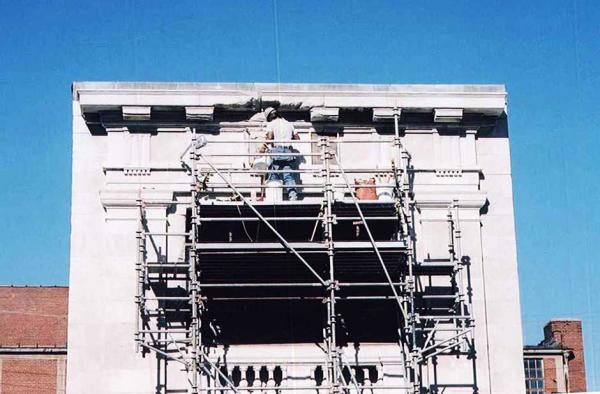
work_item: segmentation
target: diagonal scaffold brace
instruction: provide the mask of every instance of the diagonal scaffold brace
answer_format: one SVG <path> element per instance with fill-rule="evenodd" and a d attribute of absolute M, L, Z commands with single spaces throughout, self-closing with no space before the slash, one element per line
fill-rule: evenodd
<path fill-rule="evenodd" d="M 408 319 L 408 314 L 396 289 L 394 283 L 384 262 L 365 217 L 363 213 L 355 193 L 349 182 L 340 160 L 336 153 L 333 153 L 337 160 L 339 170 L 346 185 L 347 189 L 351 195 L 354 204 L 357 210 L 367 234 L 370 242 L 381 266 L 387 281 L 393 293 L 395 299 L 399 307 L 404 319 Z"/>
<path fill-rule="evenodd" d="M 289 251 L 296 256 L 301 263 L 303 263 L 312 274 L 325 288 L 329 285 L 302 256 L 286 240 L 253 205 L 232 183 L 208 158 L 201 153 L 197 155 L 208 164 L 211 168 L 227 185 L 254 213 L 272 232 L 278 239 L 281 244 Z"/>

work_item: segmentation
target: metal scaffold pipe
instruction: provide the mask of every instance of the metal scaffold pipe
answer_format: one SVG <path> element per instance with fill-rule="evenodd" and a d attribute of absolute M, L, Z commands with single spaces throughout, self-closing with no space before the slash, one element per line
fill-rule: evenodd
<path fill-rule="evenodd" d="M 339 380 L 342 375 L 337 373 L 340 368 L 336 338 L 337 326 L 336 304 L 335 306 L 337 285 L 335 277 L 334 255 L 335 251 L 333 239 L 333 228 L 334 216 L 332 211 L 333 189 L 331 186 L 331 176 L 330 165 L 331 155 L 327 138 L 322 137 L 319 143 L 321 147 L 321 157 L 323 165 L 324 179 L 324 213 L 321 217 L 326 241 L 329 266 L 329 279 L 328 298 L 326 299 L 327 311 L 326 348 L 328 352 L 327 356 L 329 365 L 328 372 L 330 383 L 332 387 L 330 391 L 335 394 L 338 390 Z"/>
<path fill-rule="evenodd" d="M 343 178 L 347 186 L 347 189 L 351 195 L 355 206 L 358 212 L 369 239 L 387 280 L 400 309 L 404 319 L 408 319 L 407 313 L 400 297 L 393 283 L 394 283 L 385 264 L 366 220 L 354 191 L 351 187 L 340 160 L 334 152 L 338 163 L 338 167 Z"/>
<path fill-rule="evenodd" d="M 184 365 L 187 375 L 188 393 L 307 390 L 336 394 L 385 390 L 406 390 L 412 394 L 421 393 L 429 360 L 440 355 L 461 355 L 474 348 L 469 342 L 474 335 L 469 294 L 468 263 L 463 261 L 458 201 L 453 200 L 448 209 L 448 259 L 418 261 L 414 227 L 416 208 L 413 191 L 414 176 L 420 172 L 430 172 L 436 169 L 412 169 L 410 155 L 404 148 L 399 129 L 399 108 L 394 108 L 394 134 L 385 140 L 356 141 L 324 136 L 308 140 L 289 140 L 290 144 L 311 144 L 309 154 L 294 152 L 290 156 L 320 157 L 320 163 L 294 170 L 248 169 L 244 163 L 227 169 L 212 162 L 211 157 L 242 158 L 277 155 L 269 153 L 227 153 L 217 148 L 200 151 L 205 144 L 275 142 L 271 140 L 208 140 L 194 129 L 188 129 L 192 141 L 179 159 L 190 158 L 184 169 L 191 180 L 172 203 L 166 199 L 145 201 L 138 195 L 137 258 L 135 264 L 137 282 L 135 347 L 144 354 L 151 350 L 161 359 L 173 360 Z M 237 308 L 250 302 L 264 308 L 289 302 L 299 307 L 318 308 L 323 336 L 317 340 L 323 354 L 319 360 L 302 360 L 303 365 L 319 365 L 322 384 L 287 382 L 273 386 L 252 385 L 247 382 L 238 387 L 228 369 L 235 365 L 275 365 L 276 361 L 235 360 L 230 354 L 226 363 L 218 348 L 224 346 L 226 336 L 219 318 L 213 320 L 211 308 Z M 355 375 L 360 367 L 358 355 L 354 366 L 344 360 L 345 340 L 340 343 L 336 332 L 345 329 L 344 312 L 367 304 L 381 308 L 394 308 L 397 303 L 401 317 L 397 327 L 401 357 L 395 354 L 394 365 L 402 365 L 405 384 L 396 386 L 386 381 L 367 384 Z M 304 200 L 293 202 L 253 202 L 247 189 L 266 187 L 253 176 L 270 173 L 305 174 L 308 182 L 302 184 Z M 391 159 L 391 168 L 344 168 L 338 155 L 332 149 L 346 143 L 393 143 L 396 150 Z M 235 264 L 259 261 L 270 264 L 292 255 L 308 269 L 312 276 L 269 276 L 273 281 L 256 276 L 256 265 L 241 268 L 238 276 L 225 277 L 229 266 L 219 266 L 219 274 L 214 275 L 215 264 L 230 258 Z M 359 201 L 356 190 L 362 185 L 350 184 L 349 175 L 364 173 L 380 176 L 393 175 L 393 202 Z M 212 237 L 211 229 L 227 227 L 246 222 L 264 223 L 277 240 L 269 235 L 240 242 L 230 234 L 228 242 Z M 159 227 L 156 214 L 146 219 L 146 208 L 162 208 L 166 204 L 178 214 L 185 210 L 186 226 Z M 294 224 L 311 228 L 315 227 L 309 241 L 288 241 L 275 227 L 293 228 Z M 427 292 L 426 276 L 449 279 L 452 292 Z M 349 220 L 365 227 L 366 237 L 350 241 L 348 237 Z M 158 255 L 163 241 L 168 252 L 172 242 L 182 246 L 184 252 Z M 165 325 L 168 314 L 185 316 L 186 324 Z M 137 183 L 141 189 L 146 184 L 185 184 L 181 182 L 168 182 L 161 180 Z M 394 232 L 383 240 L 375 241 L 378 231 Z M 239 323 L 251 324 L 256 317 L 239 316 Z M 181 284 L 183 291 L 161 291 L 161 286 L 172 289 Z M 212 173 L 219 176 L 215 183 L 207 180 Z M 350 267 L 352 275 L 345 276 L 350 262 L 357 264 Z M 297 364 L 288 360 L 281 367 Z M 201 191 L 197 186 L 201 180 L 205 182 Z M 228 193 L 227 201 L 217 196 Z M 380 279 L 379 264 L 385 277 Z M 341 198 L 336 192 L 344 189 Z"/>
<path fill-rule="evenodd" d="M 192 137 L 190 157 L 192 164 L 192 184 L 190 190 L 192 199 L 191 222 L 191 242 L 189 271 L 190 283 L 190 305 L 192 312 L 192 317 L 191 326 L 192 336 L 190 353 L 191 357 L 191 390 L 192 394 L 198 393 L 199 385 L 199 370 L 199 359 L 202 355 L 202 349 L 198 355 L 198 349 L 203 345 L 199 337 L 200 333 L 201 316 L 199 316 L 198 299 L 198 287 L 196 270 L 197 260 L 196 238 L 198 229 L 197 214 L 197 208 L 195 202 L 197 197 L 195 183 L 198 179 L 197 172 L 197 167 L 194 161 L 197 156 L 197 152 L 198 146 L 194 129 L 191 136 Z"/>
<path fill-rule="evenodd" d="M 222 172 L 218 170 L 210 160 L 205 157 L 202 153 L 198 152 L 197 155 L 205 161 L 221 178 L 231 189 L 254 213 L 267 226 L 283 245 L 299 259 L 308 269 L 313 275 L 323 286 L 327 286 L 326 282 L 321 277 L 312 267 L 285 239 L 263 216 L 253 205 L 227 178 Z"/>

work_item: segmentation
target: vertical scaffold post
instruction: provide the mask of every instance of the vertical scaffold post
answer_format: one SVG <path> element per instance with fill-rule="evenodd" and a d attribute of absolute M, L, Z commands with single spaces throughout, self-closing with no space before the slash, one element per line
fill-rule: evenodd
<path fill-rule="evenodd" d="M 406 363 L 405 368 L 406 374 L 411 383 L 413 392 L 417 394 L 420 390 L 420 368 L 419 361 L 421 357 L 417 344 L 417 337 L 416 333 L 417 329 L 418 317 L 415 311 L 415 303 L 416 279 L 414 270 L 415 260 L 415 255 L 411 208 L 411 192 L 409 170 L 409 162 L 410 158 L 400 139 L 399 122 L 399 117 L 400 113 L 399 108 L 394 108 L 394 143 L 397 156 L 396 163 L 396 178 L 400 179 L 398 192 L 396 198 L 398 199 L 397 203 L 401 212 L 400 214 L 404 231 L 404 235 L 406 239 L 407 269 L 403 282 L 403 289 L 402 294 L 404 307 L 407 312 L 408 321 L 405 321 L 405 325 L 403 334 L 407 345 L 408 357 L 404 357 Z"/>
<path fill-rule="evenodd" d="M 407 249 L 408 276 L 407 285 L 408 294 L 410 306 L 409 315 L 410 336 L 411 350 L 411 357 L 412 381 L 414 393 L 419 393 L 421 385 L 420 361 L 422 357 L 417 341 L 417 333 L 419 317 L 415 310 L 417 279 L 415 275 L 415 252 L 412 222 L 411 205 L 409 194 L 410 194 L 410 188 L 408 184 L 405 188 L 406 195 L 405 198 L 405 209 L 408 215 L 409 231 Z M 408 165 L 404 168 L 408 170 Z M 405 178 L 408 180 L 408 174 Z"/>
<path fill-rule="evenodd" d="M 142 327 L 144 315 L 144 304 L 142 299 L 144 290 L 143 260 L 144 256 L 143 233 L 143 210 L 141 198 L 137 198 L 136 204 L 138 209 L 138 227 L 136 231 L 136 240 L 137 244 L 136 259 L 137 289 L 135 301 L 137 306 L 136 313 L 136 328 L 135 332 L 136 352 L 140 352 L 141 348 L 141 343 L 143 339 L 143 334 L 140 333 Z"/>
<path fill-rule="evenodd" d="M 406 212 L 403 205 L 405 192 L 405 180 L 404 176 L 406 172 L 404 164 L 403 147 L 400 139 L 399 126 L 399 110 L 396 106 L 394 109 L 394 138 L 393 142 L 394 146 L 393 167 L 396 187 L 395 202 L 399 222 L 399 236 L 406 240 L 409 234 L 409 229 Z M 399 339 L 399 345 L 401 348 L 405 379 L 409 379 L 412 374 L 409 343 L 406 339 L 408 335 L 406 324 L 402 327 L 398 326 L 397 330 Z M 406 290 L 406 281 L 407 275 L 402 272 L 401 277 L 400 295 L 404 310 L 408 311 L 410 308 L 409 301 Z"/>
<path fill-rule="evenodd" d="M 451 285 L 455 288 L 458 295 L 460 296 L 461 288 L 458 281 L 460 273 L 460 263 L 458 257 L 455 243 L 456 241 L 456 224 L 454 218 L 454 203 L 450 203 L 448 206 L 447 216 L 448 232 L 448 250 L 450 261 L 452 265 L 452 270 Z M 460 297 L 455 302 L 456 313 L 461 316 L 461 306 Z M 454 319 L 453 324 L 455 329 L 459 330 L 461 326 L 461 323 L 460 319 Z"/>
<path fill-rule="evenodd" d="M 339 380 L 340 376 L 338 372 L 340 368 L 339 363 L 339 356 L 336 339 L 336 315 L 335 300 L 337 285 L 335 278 L 333 228 L 334 223 L 333 204 L 333 187 L 331 177 L 330 161 L 332 156 L 330 150 L 329 142 L 327 137 L 321 137 L 320 140 L 323 169 L 322 177 L 324 184 L 323 192 L 325 213 L 322 217 L 324 231 L 324 235 L 327 245 L 329 276 L 327 283 L 327 290 L 328 296 L 326 297 L 327 313 L 326 343 L 328 366 L 328 377 L 330 384 L 330 393 L 338 393 L 340 384 Z"/>
<path fill-rule="evenodd" d="M 399 110 L 396 106 L 394 109 L 394 144 L 396 148 L 397 152 L 395 153 L 399 156 L 394 160 L 397 162 L 397 165 L 400 165 L 399 161 L 401 160 L 402 156 L 402 145 L 400 140 L 399 127 Z"/>
<path fill-rule="evenodd" d="M 202 345 L 199 343 L 200 321 L 198 306 L 198 287 L 196 267 L 197 263 L 197 251 L 196 246 L 198 220 L 197 215 L 197 198 L 196 183 L 198 182 L 197 165 L 196 161 L 197 157 L 197 140 L 196 129 L 191 129 L 191 140 L 192 140 L 190 153 L 191 173 L 191 236 L 189 255 L 189 263 L 188 267 L 189 275 L 189 287 L 191 315 L 191 323 L 190 327 L 191 335 L 191 344 L 190 355 L 191 357 L 190 372 L 191 394 L 197 394 L 199 386 L 198 380 L 199 368 L 199 347 Z"/>
<path fill-rule="evenodd" d="M 455 284 L 457 291 L 457 314 L 465 317 L 465 319 L 456 319 L 456 328 L 464 330 L 474 329 L 474 326 L 471 315 L 471 300 L 469 294 L 469 290 L 465 281 L 465 270 L 461 245 L 462 233 L 460 221 L 460 205 L 458 200 L 454 200 L 449 210 L 449 217 L 451 229 L 451 255 L 453 258 L 454 268 Z M 463 342 L 472 349 L 472 345 L 467 341 Z"/>
<path fill-rule="evenodd" d="M 459 293 L 459 303 L 461 310 L 462 315 L 468 302 L 464 280 L 463 258 L 461 245 L 462 233 L 460 221 L 460 214 L 459 210 L 460 208 L 458 200 L 454 200 L 453 206 L 454 210 L 454 246 L 457 263 L 457 270 Z M 467 311 L 470 315 L 470 308 L 466 307 Z"/>

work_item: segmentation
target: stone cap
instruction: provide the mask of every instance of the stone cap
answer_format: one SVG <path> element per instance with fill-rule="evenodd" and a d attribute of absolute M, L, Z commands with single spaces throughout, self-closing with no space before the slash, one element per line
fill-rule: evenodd
<path fill-rule="evenodd" d="M 107 81 L 74 81 L 72 85 L 73 95 L 82 90 L 127 90 L 150 91 L 162 91 L 166 90 L 189 91 L 199 90 L 204 91 L 262 91 L 270 91 L 275 90 L 285 92 L 354 92 L 389 93 L 495 93 L 506 94 L 505 84 L 329 84 L 307 83 L 249 83 L 205 82 L 129 82 Z"/>
<path fill-rule="evenodd" d="M 554 319 L 550 319 L 546 325 L 553 322 L 582 322 L 582 319 L 578 318 L 552 318 Z"/>
<path fill-rule="evenodd" d="M 479 113 L 497 116 L 506 111 L 506 90 L 504 85 L 434 84 L 429 85 L 417 84 L 318 84 L 234 83 L 158 82 L 74 82 L 72 86 L 73 101 L 78 101 L 84 110 L 98 109 L 103 110 L 121 106 L 152 106 L 159 107 L 180 106 L 214 106 L 226 108 L 250 108 L 258 110 L 274 102 L 283 108 L 299 110 L 309 110 L 316 107 L 345 108 L 400 108 L 421 111 L 431 111 L 437 108 L 452 109 L 462 109 L 467 113 Z"/>

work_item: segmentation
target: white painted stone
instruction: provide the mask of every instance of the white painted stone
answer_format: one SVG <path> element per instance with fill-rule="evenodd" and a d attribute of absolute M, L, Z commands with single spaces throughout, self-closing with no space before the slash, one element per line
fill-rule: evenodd
<path fill-rule="evenodd" d="M 186 119 L 191 120 L 205 121 L 209 121 L 213 120 L 214 112 L 214 106 L 195 106 L 197 107 L 190 106 L 186 106 L 185 109 L 186 115 Z"/>
<path fill-rule="evenodd" d="M 463 116 L 463 108 L 434 108 L 434 122 L 445 123 L 457 123 L 461 121 Z"/>
<path fill-rule="evenodd" d="M 477 138 L 476 142 L 477 156 L 477 161 L 479 165 L 483 170 L 485 175 L 503 174 L 506 175 L 511 173 L 510 158 L 509 138 Z"/>
<path fill-rule="evenodd" d="M 133 121 L 146 120 L 150 120 L 151 114 L 151 106 L 122 106 L 122 115 L 124 120 Z"/>
<path fill-rule="evenodd" d="M 503 86 L 441 85 L 370 85 L 83 83 L 73 85 L 73 177 L 67 392 L 73 394 L 153 393 L 165 374 L 156 372 L 160 364 L 153 353 L 144 358 L 134 352 L 136 231 L 137 201 L 140 197 L 149 203 L 150 228 L 185 228 L 184 211 L 171 207 L 174 200 L 191 187 L 178 159 L 192 140 L 185 128 L 158 127 L 154 133 L 131 133 L 127 127 L 113 127 L 104 135 L 92 135 L 81 113 L 102 109 L 123 110 L 136 120 L 150 117 L 152 106 L 185 108 L 190 119 L 213 122 L 208 109 L 218 105 L 250 108 L 258 101 L 279 101 L 282 106 L 311 112 L 311 121 L 337 121 L 342 108 L 373 108 L 374 121 L 389 121 L 394 107 L 451 116 L 442 109 L 461 108 L 465 111 L 497 116 L 505 112 L 506 94 Z M 400 138 L 412 156 L 415 183 L 417 249 L 419 256 L 445 256 L 449 236 L 446 218 L 449 204 L 457 204 L 461 222 L 463 253 L 470 256 L 475 330 L 477 382 L 480 394 L 524 392 L 518 282 L 508 138 L 503 137 L 487 138 L 470 129 L 452 135 L 425 128 L 406 130 Z M 271 371 L 281 364 L 286 384 L 305 386 L 311 384 L 315 366 L 324 364 L 323 350 L 316 344 L 230 345 L 226 355 L 230 365 L 254 366 L 256 374 L 263 364 Z M 339 143 L 333 147 L 345 169 L 371 167 L 388 168 L 394 155 L 371 140 L 390 141 L 391 136 L 378 134 L 379 125 L 342 126 L 339 138 L 358 140 L 358 144 Z M 400 350 L 396 344 L 363 343 L 358 351 L 351 344 L 343 349 L 345 361 L 378 366 L 380 380 L 372 385 L 406 384 Z M 208 156 L 223 153 L 254 153 L 257 145 L 249 139 L 265 135 L 262 121 L 246 124 L 218 123 L 215 134 L 206 133 L 208 144 L 201 151 Z M 470 360 L 440 357 L 434 371 L 445 384 L 468 384 L 474 380 Z M 186 374 L 176 362 L 167 363 L 169 390 L 186 389 Z M 210 160 L 222 169 L 249 168 L 250 162 L 246 158 L 210 156 Z M 182 250 L 181 240 L 156 240 L 160 253 L 176 259 Z M 312 122 L 295 122 L 302 140 L 317 138 Z M 261 185 L 257 176 L 227 174 L 228 179 Z M 302 154 L 320 152 L 315 144 L 295 144 Z M 224 360 L 225 348 L 211 348 L 211 361 Z M 306 156 L 301 168 L 320 169 L 318 161 Z M 303 183 L 320 183 L 319 174 L 302 176 Z M 435 382 L 432 363 L 426 366 L 426 382 Z M 443 390 L 447 393 L 473 392 L 454 385 Z M 367 176 L 353 173 L 349 181 Z M 146 107 L 136 112 L 126 107 Z M 391 391 L 373 389 L 374 394 Z M 344 185 L 339 178 L 334 183 Z"/>
<path fill-rule="evenodd" d="M 401 108 L 373 108 L 373 114 L 372 118 L 373 122 L 390 122 L 394 121 L 395 116 L 400 117 L 401 113 Z"/>
<path fill-rule="evenodd" d="M 337 122 L 339 118 L 339 113 L 340 109 L 332 107 L 315 107 L 310 110 L 310 117 L 312 122 Z"/>

